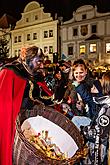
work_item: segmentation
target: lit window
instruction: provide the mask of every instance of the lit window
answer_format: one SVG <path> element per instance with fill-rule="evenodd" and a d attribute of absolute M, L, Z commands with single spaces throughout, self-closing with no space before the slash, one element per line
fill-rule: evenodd
<path fill-rule="evenodd" d="M 44 31 L 44 38 L 48 38 L 48 31 Z"/>
<path fill-rule="evenodd" d="M 80 54 L 85 54 L 86 52 L 86 46 L 84 45 L 80 45 Z"/>
<path fill-rule="evenodd" d="M 31 40 L 30 39 L 30 34 L 27 34 L 27 41 Z"/>
<path fill-rule="evenodd" d="M 36 40 L 37 38 L 37 33 L 33 33 L 33 40 Z"/>
<path fill-rule="evenodd" d="M 106 43 L 106 53 L 110 53 L 110 43 Z"/>
<path fill-rule="evenodd" d="M 73 46 L 68 46 L 68 55 L 73 55 Z"/>
<path fill-rule="evenodd" d="M 91 45 L 90 43 L 90 53 L 96 53 L 96 43 L 92 43 Z"/>
<path fill-rule="evenodd" d="M 49 30 L 49 37 L 53 37 L 53 30 Z"/>

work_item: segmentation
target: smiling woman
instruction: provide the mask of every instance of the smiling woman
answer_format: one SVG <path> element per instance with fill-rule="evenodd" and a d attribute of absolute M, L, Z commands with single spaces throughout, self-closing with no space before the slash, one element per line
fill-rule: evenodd
<path fill-rule="evenodd" d="M 85 78 L 87 74 L 87 67 L 82 59 L 78 59 L 80 60 L 75 61 L 73 67 L 73 72 L 74 70 L 73 74 L 74 72 L 74 77 L 77 82 L 78 83 L 82 82 Z"/>
<path fill-rule="evenodd" d="M 93 100 L 93 95 L 102 95 L 102 93 L 100 89 L 99 91 L 99 86 L 96 87 L 95 84 L 96 84 L 96 80 L 95 80 L 91 77 L 90 76 L 88 73 L 88 69 L 85 63 L 82 59 L 77 59 L 79 60 L 74 61 L 73 66 L 73 71 L 74 79 L 73 84 L 75 87 L 76 92 L 78 93 L 82 100 L 85 106 L 85 111 L 87 112 L 84 114 L 92 119 L 97 112 L 96 111 L 96 106 Z M 97 93 L 92 93 L 92 87 L 94 87 L 94 86 L 98 89 L 95 92 L 97 91 Z"/>

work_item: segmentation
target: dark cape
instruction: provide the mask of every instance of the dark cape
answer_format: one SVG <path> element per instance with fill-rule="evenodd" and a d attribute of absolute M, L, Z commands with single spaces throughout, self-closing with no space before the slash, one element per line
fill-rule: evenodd
<path fill-rule="evenodd" d="M 22 105 L 23 99 L 27 90 L 26 89 L 26 85 L 28 81 L 33 79 L 32 75 L 29 74 L 21 63 L 17 61 L 15 61 L 10 64 L 8 64 L 1 69 L 0 74 L 0 148 L 1 152 L 0 157 L 0 165 L 12 165 L 12 150 L 13 146 L 14 138 L 16 128 L 16 119 L 20 110 Z M 46 87 L 45 86 L 45 91 L 48 91 Z"/>

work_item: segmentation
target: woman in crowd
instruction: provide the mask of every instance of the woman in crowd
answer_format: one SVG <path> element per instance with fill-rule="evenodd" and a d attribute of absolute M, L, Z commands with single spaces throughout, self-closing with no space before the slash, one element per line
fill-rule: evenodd
<path fill-rule="evenodd" d="M 97 113 L 95 113 L 94 118 L 91 119 L 95 121 L 93 122 L 91 122 L 90 118 L 81 117 L 77 116 L 73 117 L 72 121 L 80 130 L 81 126 L 86 126 L 88 127 L 84 127 L 82 133 L 83 133 L 88 145 L 89 151 L 89 153 L 87 159 L 84 160 L 84 164 L 96 164 L 96 162 L 97 160 L 99 164 L 107 165 L 108 164 L 107 161 L 109 162 L 108 158 L 110 159 L 109 151 L 110 149 L 108 151 L 108 138 L 110 127 L 110 122 L 109 124 L 110 118 L 110 71 L 107 72 L 102 75 L 101 83 L 103 96 L 101 97 L 94 97 L 94 99 L 93 100 L 91 96 L 91 103 L 97 105 L 95 106 L 99 108 L 96 108 Z M 87 91 L 83 89 L 85 93 L 87 94 Z M 96 145 L 95 145 L 97 142 L 98 146 L 98 149 Z M 83 97 L 82 91 L 80 91 L 80 92 Z M 80 84 L 81 86 L 82 80 L 78 85 Z M 99 142 L 96 140 L 99 139 Z M 76 76 L 75 73 L 74 76 Z M 86 89 L 88 87 L 87 85 Z M 99 132 L 96 131 L 98 130 Z M 79 80 L 78 82 L 80 82 Z M 89 91 L 89 89 L 87 90 Z M 96 153 L 97 151 L 97 155 Z M 80 79 L 81 81 L 81 78 Z M 88 94 L 90 95 L 89 93 Z"/>
<path fill-rule="evenodd" d="M 103 93 L 105 96 L 103 102 L 110 106 L 110 71 L 107 71 L 102 77 L 102 81 L 101 82 Z M 109 138 L 108 136 L 109 140 L 108 139 L 109 143 L 108 141 L 109 145 L 108 143 L 109 146 L 107 154 L 108 160 L 108 165 L 110 164 L 110 126 L 110 122 L 109 124 L 108 130 Z M 110 109 L 108 109 L 107 113 L 107 117 L 108 115 L 110 120 Z M 105 147 L 108 147 L 106 145 L 105 143 Z"/>
<path fill-rule="evenodd" d="M 87 113 L 87 116 L 91 118 L 92 119 L 97 112 L 96 111 L 96 105 L 93 100 L 93 96 L 102 96 L 101 85 L 97 83 L 98 84 L 96 88 L 95 84 L 96 84 L 94 79 L 88 75 L 88 69 L 85 63 L 82 59 L 77 59 L 79 60 L 74 61 L 73 66 L 73 73 L 74 79 L 73 84 L 75 87 L 75 89 L 78 94 L 82 100 L 85 105 L 86 103 L 87 111 L 86 109 Z M 93 89 L 94 87 L 94 91 Z"/>
<path fill-rule="evenodd" d="M 84 135 L 88 139 L 89 149 L 90 150 L 89 155 L 87 160 L 89 160 L 95 164 L 97 160 L 98 164 L 101 164 L 105 165 L 109 164 L 110 154 L 109 156 L 110 149 L 108 149 L 109 138 L 110 122 L 110 71 L 108 71 L 104 73 L 102 77 L 101 82 L 102 87 L 103 95 L 102 97 L 95 97 L 94 100 L 97 105 L 99 108 L 98 114 L 96 115 L 94 120 L 95 122 L 87 127 L 86 127 L 85 131 L 83 130 L 85 132 Z M 97 148 L 96 144 L 97 142 L 98 146 Z M 98 141 L 96 140 L 99 139 Z M 95 131 L 95 135 L 94 133 Z M 99 154 L 96 154 L 97 153 Z"/>
<path fill-rule="evenodd" d="M 59 102 L 63 99 L 65 91 L 66 91 L 67 84 L 67 80 L 65 79 L 64 75 L 59 68 L 57 68 L 54 73 L 54 75 L 55 83 L 53 88 L 54 96 L 55 101 Z"/>
<path fill-rule="evenodd" d="M 35 46 L 31 46 L 33 47 L 25 48 L 21 51 L 21 55 L 19 59 L 13 62 L 2 67 L 1 71 L 0 72 L 0 147 L 1 151 L 0 158 L 0 165 L 12 165 L 12 150 L 14 138 L 15 130 L 15 124 L 17 116 L 20 111 L 21 107 L 23 107 L 32 108 L 35 104 L 34 100 L 29 99 L 30 91 L 30 81 L 33 81 L 35 73 L 37 76 L 37 71 L 40 72 L 43 68 L 43 60 L 44 56 L 42 50 Z"/>
<path fill-rule="evenodd" d="M 97 104 L 101 107 L 101 109 L 98 115 L 98 120 L 96 121 L 100 121 L 100 125 L 103 125 L 102 129 L 103 129 L 102 137 L 101 142 L 100 149 L 101 147 L 101 160 L 103 164 L 107 164 L 107 159 L 108 161 L 108 165 L 110 162 L 110 71 L 106 71 L 102 76 L 101 82 L 103 94 L 105 96 L 97 98 L 94 99 Z M 108 125 L 107 122 L 107 121 L 108 121 Z M 109 145 L 109 150 L 108 148 Z M 102 117 L 102 121 L 101 119 Z M 105 120 L 107 119 L 109 120 Z"/>

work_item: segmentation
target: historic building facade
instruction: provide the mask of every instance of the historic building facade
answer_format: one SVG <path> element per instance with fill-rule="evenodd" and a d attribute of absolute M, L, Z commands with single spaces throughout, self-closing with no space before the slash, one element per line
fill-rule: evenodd
<path fill-rule="evenodd" d="M 73 17 L 72 19 L 62 23 L 60 30 L 61 38 L 61 53 L 65 55 L 68 58 L 66 59 L 71 59 L 73 60 L 77 58 L 84 58 L 89 59 L 95 62 L 105 62 L 110 63 L 110 13 L 99 13 L 97 12 L 97 8 L 90 5 L 85 5 L 81 7 L 80 7 L 74 12 L 73 13 Z"/>
<path fill-rule="evenodd" d="M 45 8 L 38 3 L 39 2 L 33 1 L 26 5 L 22 14 L 21 13 L 22 16 L 20 20 L 16 22 L 16 26 L 15 27 L 11 32 L 10 47 L 9 45 L 10 51 L 10 57 L 19 56 L 21 48 L 26 46 L 35 45 L 41 47 L 45 53 L 46 54 L 48 54 L 50 60 L 53 61 L 53 53 L 58 51 L 59 57 L 59 59 L 61 54 L 61 58 L 65 57 L 66 55 L 67 60 L 73 60 L 77 58 L 83 58 L 91 60 L 95 62 L 108 63 L 110 63 L 110 13 L 99 13 L 97 12 L 97 8 L 90 5 L 85 5 L 81 7 L 80 7 L 74 12 L 73 13 L 73 18 L 65 22 L 64 23 L 61 19 L 60 21 L 57 19 L 55 20 L 52 18 L 50 13 L 44 13 L 43 9 Z"/>
<path fill-rule="evenodd" d="M 58 20 L 53 20 L 50 13 L 44 13 L 43 9 L 45 8 L 41 6 L 36 1 L 32 1 L 25 6 L 21 19 L 17 22 L 15 27 L 14 30 L 11 31 L 12 39 L 12 56 L 19 56 L 21 47 L 25 47 L 33 45 L 35 45 L 42 48 L 45 53 L 48 54 L 50 60 L 52 60 L 54 51 L 55 52 L 58 52 Z"/>

